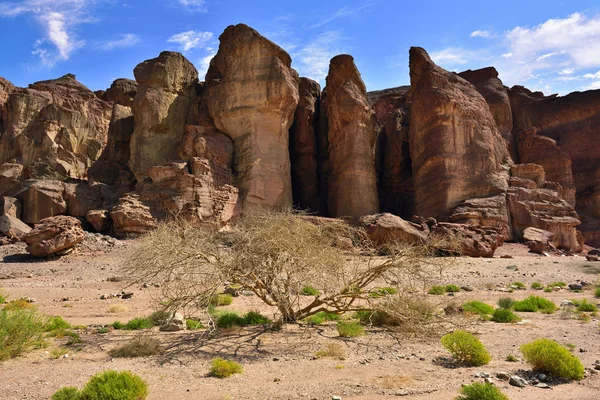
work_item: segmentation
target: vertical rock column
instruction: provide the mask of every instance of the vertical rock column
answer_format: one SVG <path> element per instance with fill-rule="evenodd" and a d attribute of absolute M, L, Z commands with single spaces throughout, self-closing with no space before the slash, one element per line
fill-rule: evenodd
<path fill-rule="evenodd" d="M 379 208 L 375 162 L 375 143 L 377 139 L 377 122 L 375 114 L 367 99 L 366 88 L 352 57 L 348 55 L 338 55 L 331 60 L 324 93 L 324 107 L 327 119 L 327 133 L 329 148 L 328 194 L 328 208 L 332 217 L 350 217 L 355 220 L 362 216 L 377 213 Z"/>
<path fill-rule="evenodd" d="M 285 51 L 246 25 L 240 24 L 228 27 L 220 37 L 219 51 L 212 61 L 206 77 L 208 88 L 207 102 L 210 115 L 218 129 L 232 138 L 234 142 L 234 172 L 245 212 L 257 209 L 280 209 L 292 206 L 292 194 L 289 151 L 289 131 L 299 99 L 297 74 L 291 67 L 291 58 Z"/>

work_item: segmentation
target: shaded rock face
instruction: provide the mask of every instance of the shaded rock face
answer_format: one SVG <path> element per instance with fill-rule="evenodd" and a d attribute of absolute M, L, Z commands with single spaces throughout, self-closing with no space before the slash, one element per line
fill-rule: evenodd
<path fill-rule="evenodd" d="M 557 97 L 556 95 L 546 97 L 540 92 L 532 92 L 521 86 L 514 86 L 509 92 L 514 119 L 514 132 L 518 133 L 533 127 L 537 128 L 537 135 L 548 137 L 554 140 L 559 148 L 571 159 L 572 174 L 576 190 L 576 205 L 579 212 L 594 218 L 600 218 L 600 148 L 597 144 L 600 133 L 600 91 L 575 92 L 565 96 Z M 557 164 L 564 163 L 560 160 L 556 160 Z M 559 179 L 553 178 L 560 183 Z"/>
<path fill-rule="evenodd" d="M 64 187 L 62 182 L 56 181 L 31 180 L 24 183 L 24 187 L 15 197 L 20 200 L 23 208 L 22 215 L 22 219 L 25 223 L 32 224 L 38 223 L 40 220 L 57 215 L 64 214 L 67 210 L 67 205 L 64 199 Z"/>
<path fill-rule="evenodd" d="M 24 240 L 28 245 L 26 249 L 30 254 L 36 257 L 46 257 L 52 254 L 63 254 L 71 249 L 76 245 L 84 240 L 85 234 L 78 219 L 68 216 L 57 216 L 44 219 L 38 222 L 30 232 L 25 236 Z"/>
<path fill-rule="evenodd" d="M 366 88 L 351 56 L 347 55 L 339 55 L 331 60 L 324 93 L 324 105 L 327 121 L 328 159 L 328 210 L 332 217 L 349 217 L 357 221 L 361 216 L 378 213 L 379 207 L 375 161 L 375 145 L 377 137 L 377 120 L 374 112 L 371 108 L 367 98 Z"/>
<path fill-rule="evenodd" d="M 30 169 L 28 177 L 38 177 L 36 163 L 42 164 L 48 169 L 52 170 L 58 177 L 85 178 L 88 169 L 99 156 L 107 140 L 108 125 L 111 114 L 110 104 L 97 98 L 95 94 L 76 80 L 74 75 L 68 74 L 58 79 L 38 82 L 26 88 L 16 88 L 11 93 L 3 113 L 7 117 L 2 119 L 3 131 L 0 140 L 0 164 L 15 160 L 24 166 L 26 170 Z"/>
<path fill-rule="evenodd" d="M 99 182 L 111 185 L 122 186 L 130 186 L 135 182 L 135 178 L 128 166 L 130 155 L 130 142 L 134 129 L 134 117 L 131 108 L 116 104 L 114 104 L 112 116 L 109 127 L 107 145 L 97 161 L 92 166 L 88 171 L 88 178 L 93 182 Z"/>
<path fill-rule="evenodd" d="M 410 87 L 406 86 L 368 93 L 369 100 L 372 105 L 381 127 L 376 152 L 376 160 L 378 169 L 379 187 L 379 198 L 381 210 L 406 218 L 410 217 L 415 214 L 414 191 L 409 141 L 410 115 L 410 103 L 407 95 Z"/>
<path fill-rule="evenodd" d="M 21 164 L 13 163 L 6 163 L 1 165 L 0 166 L 0 194 L 14 194 L 18 192 L 22 185 L 21 181 L 23 177 L 23 167 Z"/>
<path fill-rule="evenodd" d="M 138 181 L 142 181 L 146 176 L 146 170 L 150 167 L 164 163 L 177 158 L 178 145 L 184 133 L 190 106 L 196 94 L 196 86 L 198 78 L 198 74 L 195 68 L 183 55 L 173 52 L 162 52 L 159 57 L 142 62 L 134 70 L 134 75 L 139 86 L 132 105 L 132 111 L 135 122 L 135 126 L 130 141 L 130 151 L 129 166 Z"/>
<path fill-rule="evenodd" d="M 132 107 L 135 96 L 137 92 L 137 87 L 138 85 L 136 81 L 124 78 L 120 78 L 115 80 L 111 85 L 111 87 L 104 92 L 101 97 L 104 100 L 116 104 L 128 107 Z"/>
<path fill-rule="evenodd" d="M 290 130 L 290 145 L 291 175 L 294 204 L 297 208 L 311 212 L 322 212 L 319 192 L 318 169 L 318 159 L 317 126 L 319 117 L 321 89 L 318 83 L 307 78 L 300 78 L 299 91 L 299 103 L 294 116 L 294 121 Z"/>
<path fill-rule="evenodd" d="M 0 232 L 5 236 L 13 240 L 22 240 L 31 230 L 31 228 L 16 217 L 7 213 L 3 213 L 5 214 L 0 215 Z"/>
<path fill-rule="evenodd" d="M 506 143 L 499 132 L 485 100 L 469 82 L 454 74 L 450 73 L 435 65 L 424 50 L 420 48 L 410 48 L 411 104 L 411 117 L 409 137 L 417 214 L 426 217 L 447 218 L 451 210 L 464 200 L 498 195 L 506 191 L 508 184 L 506 164 L 510 161 Z"/>
<path fill-rule="evenodd" d="M 263 208 L 276 209 L 286 208 L 292 206 L 292 194 L 289 151 L 289 131 L 299 99 L 297 74 L 291 67 L 291 58 L 285 51 L 247 26 L 240 24 L 228 27 L 220 37 L 219 51 L 212 61 L 205 80 L 208 87 L 207 104 L 209 113 L 219 131 L 226 133 L 234 141 L 234 171 L 236 178 L 235 186 L 239 188 L 244 212 Z"/>
<path fill-rule="evenodd" d="M 509 145 L 511 155 L 516 159 L 516 151 L 515 142 L 512 135 L 513 123 L 513 119 L 511 107 L 507 89 L 499 78 L 497 70 L 493 67 L 489 67 L 477 70 L 469 70 L 459 73 L 458 75 L 472 84 L 487 102 L 499 132 Z"/>
<path fill-rule="evenodd" d="M 571 206 L 575 207 L 576 203 L 576 193 L 575 185 L 572 173 L 572 165 L 570 157 L 558 146 L 555 140 L 547 137 L 538 135 L 535 128 L 531 128 L 521 132 L 518 134 L 517 145 L 521 163 L 532 163 L 542 166 L 547 180 L 559 183 L 561 187 L 560 193 L 562 198 L 568 202 Z"/>

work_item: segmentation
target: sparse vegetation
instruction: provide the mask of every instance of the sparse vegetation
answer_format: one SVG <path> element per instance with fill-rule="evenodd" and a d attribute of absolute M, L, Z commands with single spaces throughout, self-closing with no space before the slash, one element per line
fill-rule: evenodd
<path fill-rule="evenodd" d="M 531 285 L 531 289 L 537 290 L 541 290 L 544 289 L 544 285 L 542 283 L 538 282 L 533 282 Z"/>
<path fill-rule="evenodd" d="M 600 285 L 598 285 L 595 287 L 594 294 L 596 298 L 600 298 Z"/>
<path fill-rule="evenodd" d="M 106 312 L 115 314 L 119 313 L 122 313 L 126 311 L 127 311 L 127 307 L 125 305 L 121 304 L 111 304 Z"/>
<path fill-rule="evenodd" d="M 463 386 L 460 390 L 461 395 L 456 398 L 456 400 L 509 400 L 509 398 L 505 395 L 495 386 L 489 383 L 482 383 L 476 382 L 469 385 Z"/>
<path fill-rule="evenodd" d="M 242 373 L 243 371 L 242 365 L 236 362 L 227 360 L 220 358 L 216 358 L 211 361 L 211 367 L 209 372 L 209 376 L 220 378 L 226 378 L 231 376 L 235 374 Z"/>
<path fill-rule="evenodd" d="M 337 330 L 340 337 L 352 338 L 364 335 L 365 331 L 364 326 L 357 322 L 347 321 L 349 322 L 343 321 L 339 321 L 337 324 Z"/>
<path fill-rule="evenodd" d="M 509 287 L 514 288 L 512 289 L 524 290 L 527 288 L 525 284 L 522 282 L 518 281 L 510 284 Z"/>
<path fill-rule="evenodd" d="M 437 285 L 433 286 L 429 289 L 428 294 L 433 295 L 443 295 L 446 293 L 445 286 L 444 286 Z"/>
<path fill-rule="evenodd" d="M 518 362 L 520 361 L 519 358 L 513 355 L 509 355 L 506 357 L 506 361 L 509 362 Z"/>
<path fill-rule="evenodd" d="M 598 310 L 597 306 L 591 303 L 586 299 L 584 299 L 579 301 L 577 300 L 572 300 L 576 307 L 579 312 L 597 312 Z"/>
<path fill-rule="evenodd" d="M 393 287 L 377 287 L 373 289 L 372 289 L 369 294 L 371 298 L 378 298 L 390 295 L 394 295 L 398 293 L 397 289 Z"/>
<path fill-rule="evenodd" d="M 205 327 L 200 321 L 193 319 L 186 319 L 186 326 L 188 330 L 195 330 L 204 329 Z"/>
<path fill-rule="evenodd" d="M 491 320 L 498 323 L 512 323 L 517 322 L 521 320 L 521 318 L 508 309 L 499 308 L 495 310 L 494 311 Z"/>
<path fill-rule="evenodd" d="M 148 357 L 153 355 L 160 354 L 163 350 L 161 344 L 157 339 L 144 337 L 136 337 L 130 341 L 109 351 L 109 355 L 116 358 L 125 358 Z"/>
<path fill-rule="evenodd" d="M 462 304 L 463 311 L 469 313 L 476 314 L 480 316 L 485 319 L 489 319 L 489 316 L 494 313 L 494 308 L 487 304 L 480 301 L 471 301 L 466 303 Z"/>
<path fill-rule="evenodd" d="M 327 321 L 336 321 L 340 320 L 341 316 L 337 314 L 329 312 L 323 311 L 318 313 L 317 313 L 303 320 L 303 322 L 313 325 L 319 325 Z"/>
<path fill-rule="evenodd" d="M 15 357 L 34 347 L 43 345 L 43 333 L 45 330 L 45 320 L 37 313 L 36 309 L 7 309 L 5 308 L 0 311 L 0 361 Z"/>
<path fill-rule="evenodd" d="M 44 331 L 46 332 L 50 332 L 62 330 L 66 330 L 72 328 L 71 324 L 64 320 L 62 317 L 58 316 L 53 316 L 55 317 L 50 317 L 47 321 L 44 327 Z"/>
<path fill-rule="evenodd" d="M 450 293 L 455 293 L 460 292 L 460 287 L 456 285 L 452 284 L 449 284 L 445 286 L 445 292 Z"/>
<path fill-rule="evenodd" d="M 562 288 L 567 287 L 567 284 L 565 282 L 560 281 L 556 282 L 554 282 L 548 285 L 548 287 L 554 288 L 552 287 L 558 287 Z"/>
<path fill-rule="evenodd" d="M 576 380 L 582 379 L 584 375 L 584 368 L 580 360 L 572 354 L 564 347 L 552 340 L 548 339 L 539 339 L 520 347 L 525 359 L 532 367 L 536 371 L 547 373 L 555 377 Z"/>
<path fill-rule="evenodd" d="M 498 299 L 497 303 L 500 308 L 507 310 L 512 309 L 513 306 L 515 302 L 513 298 L 509 297 L 502 297 Z"/>
<path fill-rule="evenodd" d="M 154 312 L 148 317 L 148 318 L 152 325 L 155 326 L 160 326 L 164 325 L 167 321 L 169 321 L 171 314 L 168 312 L 164 310 L 158 310 Z"/>
<path fill-rule="evenodd" d="M 491 361 L 491 356 L 482 343 L 473 335 L 468 332 L 462 330 L 458 330 L 444 336 L 441 340 L 442 345 L 451 353 L 455 361 L 471 366 L 479 366 L 487 364 Z"/>
<path fill-rule="evenodd" d="M 218 294 L 211 299 L 210 305 L 215 307 L 218 306 L 227 306 L 232 304 L 233 300 L 233 296 L 229 294 Z"/>
<path fill-rule="evenodd" d="M 154 326 L 150 318 L 143 318 L 135 318 L 131 320 L 124 324 L 118 321 L 117 321 L 112 324 L 113 328 L 119 330 L 119 329 L 124 330 L 139 330 L 148 329 Z"/>
<path fill-rule="evenodd" d="M 549 300 L 542 297 L 536 296 L 532 296 L 520 301 L 516 301 L 513 306 L 515 311 L 524 312 L 536 312 L 551 313 L 555 312 L 557 307 L 554 303 Z"/>
<path fill-rule="evenodd" d="M 306 286 L 301 289 L 301 294 L 305 296 L 318 296 L 322 293 L 320 291 L 311 286 Z"/>
<path fill-rule="evenodd" d="M 342 358 L 346 356 L 346 352 L 341 344 L 336 342 L 328 342 L 325 346 L 315 353 L 315 356 L 320 358 L 324 357 L 337 358 Z"/>

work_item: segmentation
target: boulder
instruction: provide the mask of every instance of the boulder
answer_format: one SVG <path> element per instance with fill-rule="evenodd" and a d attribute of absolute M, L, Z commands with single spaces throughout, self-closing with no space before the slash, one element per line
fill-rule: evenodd
<path fill-rule="evenodd" d="M 0 217 L 0 232 L 7 237 L 11 239 L 18 240 L 22 240 L 31 230 L 31 228 L 16 217 L 12 215 L 4 213 Z"/>
<path fill-rule="evenodd" d="M 135 237 L 148 232 L 156 228 L 157 226 L 156 220 L 150 212 L 150 208 L 141 202 L 138 195 L 132 194 L 128 194 L 120 199 L 110 212 L 110 217 L 113 222 L 113 228 L 115 236 L 119 238 Z"/>
<path fill-rule="evenodd" d="M 319 113 L 321 89 L 318 83 L 307 78 L 300 78 L 299 91 L 299 103 L 294 116 L 294 121 L 290 129 L 290 150 L 292 189 L 295 208 L 313 212 L 322 212 L 319 192 L 318 171 L 317 124 Z"/>
<path fill-rule="evenodd" d="M 84 240 L 85 234 L 78 219 L 70 216 L 56 216 L 46 218 L 38 222 L 30 232 L 25 236 L 24 240 L 28 245 L 26 249 L 30 254 L 36 257 L 46 257 L 52 254 L 64 254 L 69 251 L 76 245 Z"/>
<path fill-rule="evenodd" d="M 380 246 L 395 243 L 415 245 L 423 244 L 427 239 L 428 232 L 421 230 L 421 226 L 404 220 L 399 217 L 389 213 L 371 215 L 360 217 L 360 222 L 365 228 L 367 233 L 374 243 Z"/>
<path fill-rule="evenodd" d="M 554 241 L 555 235 L 551 232 L 542 229 L 531 227 L 529 227 L 524 230 L 523 236 L 523 240 L 528 246 L 531 252 L 539 254 L 542 254 L 550 250 L 555 249 Z"/>
<path fill-rule="evenodd" d="M 16 218 L 21 218 L 22 209 L 21 202 L 17 199 L 13 197 L 4 196 L 0 196 L 0 200 L 1 204 L 0 209 L 0 214 L 5 214 L 10 215 Z"/>
<path fill-rule="evenodd" d="M 430 235 L 434 237 L 438 237 L 451 243 L 455 243 L 458 247 L 460 254 L 464 256 L 477 257 L 493 257 L 495 251 L 502 243 L 503 237 L 495 229 L 463 224 L 440 222 L 433 226 Z"/>
<path fill-rule="evenodd" d="M 411 117 L 409 134 L 410 150 L 415 191 L 416 213 L 424 217 L 447 218 L 452 210 L 460 203 L 469 199 L 495 196 L 505 192 L 508 186 L 508 176 L 506 168 L 510 160 L 506 142 L 500 134 L 486 101 L 473 85 L 457 75 L 446 71 L 433 63 L 423 48 L 412 47 L 410 51 L 411 105 Z"/>
<path fill-rule="evenodd" d="M 292 194 L 289 151 L 289 131 L 299 99 L 297 74 L 291 67 L 291 58 L 284 50 L 246 25 L 240 24 L 226 28 L 221 36 L 219 50 L 211 62 L 206 78 L 208 87 L 207 102 L 208 110 L 218 130 L 227 134 L 234 142 L 235 149 L 234 168 L 237 177 L 235 186 L 239 188 L 242 206 L 245 212 L 255 209 L 280 209 L 292 206 Z"/>
<path fill-rule="evenodd" d="M 194 66 L 180 53 L 164 51 L 156 58 L 144 61 L 133 70 L 138 85 L 138 89 L 132 105 L 132 109 L 135 125 L 129 144 L 130 153 L 129 166 L 139 183 L 146 177 L 146 172 L 149 167 L 162 164 L 177 158 L 177 153 L 179 142 L 184 134 L 190 105 L 195 97 L 198 74 Z"/>
<path fill-rule="evenodd" d="M 100 207 L 102 203 L 102 199 L 98 190 L 94 187 L 90 186 L 85 182 L 79 182 L 75 183 L 64 183 L 64 198 L 67 204 L 67 212 L 70 216 L 79 217 L 85 217 L 88 212 L 89 211 Z"/>
<path fill-rule="evenodd" d="M 502 240 L 512 240 L 512 232 L 510 224 L 510 219 L 507 212 L 506 194 L 499 194 L 501 195 L 483 198 L 469 199 L 464 201 L 454 208 L 448 220 L 455 223 L 492 228 L 496 229 Z"/>
<path fill-rule="evenodd" d="M 23 166 L 19 164 L 15 163 L 5 163 L 0 166 L 0 194 L 8 195 L 13 194 L 19 191 L 21 187 L 21 181 L 23 177 Z"/>
<path fill-rule="evenodd" d="M 115 80 L 107 90 L 102 94 L 101 98 L 109 102 L 123 106 L 127 107 L 131 107 L 134 99 L 137 92 L 138 85 L 136 81 L 124 78 L 120 78 Z"/>
<path fill-rule="evenodd" d="M 96 210 L 90 210 L 86 213 L 85 217 L 88 222 L 92 225 L 96 232 L 102 233 L 107 231 L 110 227 L 111 219 L 110 221 L 109 211 L 105 209 L 100 209 Z"/>
<path fill-rule="evenodd" d="M 63 183 L 58 181 L 29 180 L 24 182 L 24 187 L 15 197 L 21 201 L 22 207 L 22 220 L 26 223 L 31 224 L 35 224 L 43 219 L 57 215 L 64 214 L 67 210 L 67 205 L 63 197 L 64 193 L 64 188 Z"/>
<path fill-rule="evenodd" d="M 329 154 L 328 187 L 328 210 L 332 217 L 349 217 L 356 221 L 363 215 L 376 214 L 379 210 L 379 205 L 375 164 L 375 145 L 377 137 L 377 119 L 368 101 L 366 88 L 352 57 L 348 55 L 338 55 L 331 60 L 324 93 L 324 105 L 327 121 L 327 134 Z"/>
<path fill-rule="evenodd" d="M 108 125 L 111 114 L 111 104 L 100 99 L 89 89 L 77 81 L 74 75 L 68 74 L 60 78 L 35 83 L 26 88 L 17 88 L 12 91 L 6 105 L 6 118 L 3 124 L 3 130 L 0 140 L 0 164 L 16 160 L 27 169 L 33 169 L 29 176 L 36 177 L 37 164 L 41 164 L 61 178 L 85 178 L 87 170 L 99 156 L 107 140 Z"/>

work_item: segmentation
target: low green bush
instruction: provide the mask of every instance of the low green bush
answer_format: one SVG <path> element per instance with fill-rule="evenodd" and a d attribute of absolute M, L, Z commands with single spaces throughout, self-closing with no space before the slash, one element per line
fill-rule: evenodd
<path fill-rule="evenodd" d="M 558 287 L 563 288 L 567 286 L 568 285 L 564 282 L 560 281 L 556 282 L 554 282 L 548 285 L 548 287 Z"/>
<path fill-rule="evenodd" d="M 464 312 L 466 312 L 479 315 L 484 318 L 487 319 L 489 315 L 490 315 L 494 312 L 494 308 L 487 304 L 480 301 L 472 301 L 462 304 L 462 308 Z"/>
<path fill-rule="evenodd" d="M 168 312 L 164 310 L 159 310 L 154 312 L 148 317 L 148 318 L 152 325 L 155 326 L 161 326 L 168 322 L 171 316 L 172 315 Z"/>
<path fill-rule="evenodd" d="M 472 384 L 463 386 L 460 390 L 461 395 L 456 398 L 456 400 L 509 400 L 509 398 L 505 395 L 495 386 L 489 383 L 479 383 L 477 382 Z"/>
<path fill-rule="evenodd" d="M 513 355 L 509 355 L 506 357 L 506 361 L 509 362 L 518 362 L 520 361 L 519 358 Z"/>
<path fill-rule="evenodd" d="M 300 293 L 305 296 L 318 296 L 322 293 L 320 291 L 315 288 L 311 286 L 306 286 L 301 289 Z"/>
<path fill-rule="evenodd" d="M 502 297 L 498 299 L 497 303 L 500 308 L 505 309 L 507 310 L 512 308 L 515 302 L 511 297 Z"/>
<path fill-rule="evenodd" d="M 245 325 L 266 325 L 271 323 L 272 321 L 267 317 L 261 314 L 257 311 L 249 311 L 243 317 Z"/>
<path fill-rule="evenodd" d="M 514 282 L 509 285 L 510 287 L 515 288 L 521 290 L 522 290 L 526 289 L 526 285 L 522 282 L 516 281 L 518 282 Z"/>
<path fill-rule="evenodd" d="M 186 326 L 188 330 L 195 330 L 204 329 L 205 327 L 200 321 L 193 319 L 186 319 Z"/>
<path fill-rule="evenodd" d="M 215 296 L 210 300 L 210 305 L 214 307 L 219 306 L 227 306 L 232 304 L 233 300 L 233 296 L 229 294 L 219 294 Z"/>
<path fill-rule="evenodd" d="M 58 330 L 64 330 L 72 328 L 71 324 L 64 320 L 62 317 L 58 316 L 53 316 L 55 317 L 50 317 L 46 323 L 44 329 L 46 332 L 50 332 Z"/>
<path fill-rule="evenodd" d="M 535 282 L 531 284 L 531 289 L 538 290 L 542 290 L 544 287 L 545 286 L 541 283 L 539 282 Z"/>
<path fill-rule="evenodd" d="M 117 372 L 119 371 L 108 370 L 93 376 L 83 389 L 81 390 L 79 399 L 84 400 L 144 400 L 148 395 L 148 388 L 146 382 L 140 377 L 128 371 Z"/>
<path fill-rule="evenodd" d="M 577 302 L 573 301 L 576 306 L 578 311 L 583 312 L 597 312 L 598 310 L 597 306 L 587 301 L 587 299 L 583 299 L 583 300 Z"/>
<path fill-rule="evenodd" d="M 512 323 L 517 322 L 521 320 L 522 319 L 511 311 L 506 309 L 499 308 L 495 310 L 494 311 L 492 315 L 491 320 L 498 323 Z"/>
<path fill-rule="evenodd" d="M 69 387 L 64 387 L 59 390 L 52 395 L 51 400 L 80 400 L 80 394 L 79 390 L 75 387 Z"/>
<path fill-rule="evenodd" d="M 243 369 L 242 365 L 236 362 L 222 359 L 223 358 L 216 358 L 211 361 L 211 367 L 209 372 L 209 376 L 220 378 L 226 378 L 236 374 L 242 373 Z"/>
<path fill-rule="evenodd" d="M 45 322 L 35 309 L 22 309 L 10 310 L 2 309 L 0 312 L 0 361 L 6 360 L 20 355 L 26 351 L 34 347 L 40 347 L 43 343 L 43 333 L 45 330 Z"/>
<path fill-rule="evenodd" d="M 555 304 L 549 300 L 545 298 L 537 296 L 530 296 L 522 301 L 518 301 L 514 303 L 513 308 L 515 311 L 526 312 L 534 312 L 553 313 L 557 308 Z"/>
<path fill-rule="evenodd" d="M 467 332 L 462 330 L 457 330 L 454 332 L 443 336 L 441 340 L 442 345 L 451 353 L 455 361 L 471 366 L 479 366 L 487 364 L 491 361 L 491 356 L 479 339 Z"/>
<path fill-rule="evenodd" d="M 596 298 L 600 298 L 600 286 L 596 286 L 595 288 L 595 292 L 594 293 Z"/>
<path fill-rule="evenodd" d="M 135 318 L 124 324 L 118 321 L 117 321 L 112 324 L 113 328 L 119 330 L 140 330 L 152 328 L 153 324 L 150 318 Z"/>
<path fill-rule="evenodd" d="M 552 340 L 543 338 L 536 340 L 520 347 L 525 359 L 532 367 L 536 371 L 547 373 L 555 377 L 576 380 L 582 379 L 584 375 L 584 368 L 581 362 L 577 357 L 570 353 L 568 349 L 564 347 Z"/>
<path fill-rule="evenodd" d="M 449 284 L 445 286 L 445 292 L 450 293 L 455 293 L 460 292 L 460 287 L 456 285 L 452 284 Z"/>
<path fill-rule="evenodd" d="M 341 316 L 337 314 L 324 311 L 322 311 L 315 314 L 304 319 L 303 322 L 313 325 L 319 325 L 327 321 L 336 321 L 340 320 Z"/>
<path fill-rule="evenodd" d="M 398 293 L 397 289 L 393 287 L 379 287 L 372 289 L 370 293 L 369 294 L 370 297 L 375 298 L 384 297 L 390 295 L 394 295 Z"/>
<path fill-rule="evenodd" d="M 433 286 L 429 289 L 428 294 L 433 295 L 442 295 L 446 293 L 446 287 L 444 286 L 436 285 L 434 286 Z"/>
<path fill-rule="evenodd" d="M 243 327 L 251 325 L 262 325 L 269 324 L 273 321 L 256 311 L 251 311 L 242 316 L 235 312 L 225 312 L 216 314 L 216 325 L 217 327 L 226 329 L 234 327 Z"/>
<path fill-rule="evenodd" d="M 337 324 L 337 330 L 340 337 L 344 337 L 351 338 L 360 336 L 364 334 L 365 330 L 364 326 L 357 322 L 343 321 L 339 321 Z"/>

